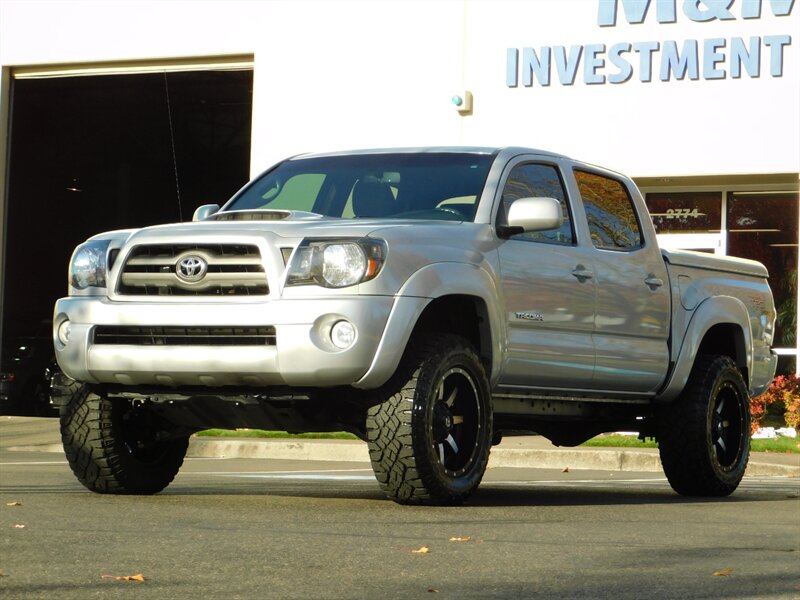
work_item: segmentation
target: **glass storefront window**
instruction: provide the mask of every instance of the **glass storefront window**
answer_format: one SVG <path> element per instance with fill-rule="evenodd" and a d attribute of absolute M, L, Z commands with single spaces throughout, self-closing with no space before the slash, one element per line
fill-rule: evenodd
<path fill-rule="evenodd" d="M 727 254 L 756 260 L 765 264 L 770 274 L 769 281 L 775 300 L 778 316 L 774 347 L 794 347 L 797 343 L 797 280 L 798 258 L 798 193 L 756 194 L 734 193 L 728 195 L 727 210 Z"/>
<path fill-rule="evenodd" d="M 667 193 L 647 193 L 646 198 L 646 203 L 654 224 L 657 233 L 719 233 L 721 229 L 721 214 L 722 192 L 699 192 L 677 193 Z"/>

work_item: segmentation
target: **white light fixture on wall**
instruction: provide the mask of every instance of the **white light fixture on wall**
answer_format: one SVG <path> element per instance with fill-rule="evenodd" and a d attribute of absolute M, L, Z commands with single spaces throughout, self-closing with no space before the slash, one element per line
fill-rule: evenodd
<path fill-rule="evenodd" d="M 451 98 L 451 101 L 460 115 L 467 115 L 472 113 L 473 101 L 473 97 L 470 91 L 465 90 L 458 93 Z"/>

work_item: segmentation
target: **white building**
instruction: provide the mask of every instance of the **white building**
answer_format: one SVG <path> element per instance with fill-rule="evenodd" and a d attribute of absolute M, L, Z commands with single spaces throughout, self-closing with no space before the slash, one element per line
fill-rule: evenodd
<path fill-rule="evenodd" d="M 98 85 L 124 89 L 126 78 L 148 73 L 161 77 L 181 72 L 252 72 L 252 98 L 247 143 L 251 176 L 282 158 L 297 152 L 379 146 L 458 145 L 520 145 L 545 148 L 632 174 L 645 193 L 664 245 L 752 257 L 767 263 L 781 316 L 779 351 L 789 357 L 798 353 L 797 317 L 800 139 L 800 11 L 792 0 L 606 0 L 263 1 L 153 1 L 3 0 L 0 4 L 0 64 L 2 68 L 0 151 L 5 179 L 0 192 L 0 259 L 4 264 L 3 323 L 7 334 L 14 325 L 24 288 L 12 272 L 25 251 L 23 241 L 42 231 L 31 224 L 63 209 L 45 191 L 28 198 L 32 156 L 43 174 L 71 161 L 68 151 L 48 156 L 43 140 L 79 135 L 58 125 L 37 133 L 37 151 L 25 155 L 29 125 L 15 125 L 15 113 L 26 109 L 26 82 L 49 81 L 52 90 L 43 123 L 62 105 L 78 111 L 83 95 L 106 111 Z M 105 223 L 121 226 L 140 200 L 126 195 L 137 169 L 104 165 L 116 173 L 103 202 L 117 206 Z M 40 290 L 48 304 L 64 285 L 61 275 L 54 290 Z M 179 163 L 170 111 L 175 179 Z M 80 192 L 77 163 L 73 183 L 64 188 Z M 225 198 L 187 198 L 183 201 L 196 204 Z M 81 214 L 80 204 L 63 214 Z M 59 222 L 60 230 L 72 228 L 70 222 Z M 60 80 L 74 82 L 59 89 Z M 48 255 L 38 247 L 39 260 Z"/>

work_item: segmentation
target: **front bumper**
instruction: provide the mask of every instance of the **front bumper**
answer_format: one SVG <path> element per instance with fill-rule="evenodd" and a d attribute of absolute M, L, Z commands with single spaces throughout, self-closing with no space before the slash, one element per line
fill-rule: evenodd
<path fill-rule="evenodd" d="M 395 323 L 390 329 L 407 332 L 409 319 L 421 311 L 426 301 L 422 299 L 381 296 L 342 296 L 322 299 L 283 299 L 253 303 L 193 303 L 115 302 L 103 297 L 71 297 L 58 300 L 54 311 L 54 342 L 58 364 L 67 375 L 81 382 L 130 386 L 150 385 L 171 387 L 270 386 L 323 387 L 369 383 L 364 387 L 374 387 L 384 382 L 396 368 L 400 355 L 396 343 L 388 344 L 383 340 L 389 321 Z M 158 343 L 153 344 L 97 343 L 95 333 L 97 326 L 240 328 L 275 327 L 275 345 L 180 344 Z M 357 330 L 356 341 L 346 350 L 337 349 L 330 341 L 330 328 L 341 319 L 350 321 Z M 59 326 L 68 320 L 70 324 L 69 339 L 65 345 L 58 338 Z M 404 348 L 408 333 L 396 341 Z M 377 355 L 386 348 L 383 358 Z"/>

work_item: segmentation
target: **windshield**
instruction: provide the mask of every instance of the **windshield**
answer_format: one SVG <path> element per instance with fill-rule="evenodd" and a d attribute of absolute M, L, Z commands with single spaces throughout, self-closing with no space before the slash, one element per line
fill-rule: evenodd
<path fill-rule="evenodd" d="M 311 212 L 331 217 L 348 218 L 407 218 L 469 221 L 473 219 L 478 199 L 494 156 L 487 154 L 451 153 L 389 153 L 383 154 L 349 155 L 294 159 L 281 163 L 248 186 L 225 207 L 225 211 L 242 210 L 290 210 Z"/>

